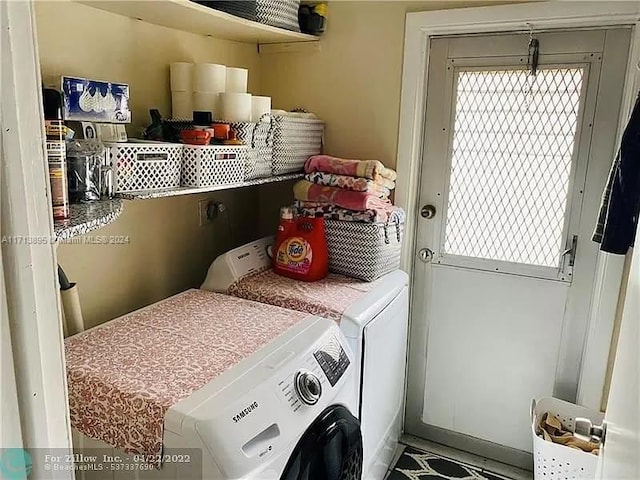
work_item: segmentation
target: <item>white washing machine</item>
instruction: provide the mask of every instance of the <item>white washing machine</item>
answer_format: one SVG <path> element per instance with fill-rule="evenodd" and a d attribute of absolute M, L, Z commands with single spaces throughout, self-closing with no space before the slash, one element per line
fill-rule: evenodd
<path fill-rule="evenodd" d="M 358 480 L 361 476 L 363 447 L 354 388 L 357 362 L 342 332 L 334 322 L 314 316 L 300 316 L 297 311 L 291 326 L 250 355 L 234 364 L 205 384 L 167 409 L 162 422 L 162 468 L 158 470 L 99 440 L 91 439 L 73 428 L 75 457 L 85 459 L 97 454 L 97 460 L 78 470 L 76 479 L 89 480 L 170 480 Z M 103 357 L 109 352 L 115 358 L 134 355 L 153 324 L 160 326 L 157 338 L 175 334 L 182 348 L 204 342 L 214 347 L 222 338 L 211 334 L 203 322 L 217 323 L 221 320 L 212 311 L 228 303 L 247 310 L 260 321 L 280 310 L 288 314 L 292 312 L 276 308 L 260 317 L 262 304 L 199 290 L 191 290 L 67 339 L 67 355 L 70 361 L 69 391 L 93 386 L 98 378 L 105 392 L 114 392 L 127 388 L 127 398 L 141 398 L 136 392 L 125 386 L 127 380 L 95 363 L 85 363 L 76 355 L 89 351 L 89 359 Z M 74 397 L 74 408 L 86 418 L 85 427 L 96 434 L 94 425 L 103 421 L 118 432 L 125 419 L 103 413 L 118 410 L 101 408 L 104 403 L 119 401 L 108 393 L 93 400 L 86 396 Z M 160 376 L 140 386 L 140 395 L 153 397 L 168 381 Z M 221 326 L 227 331 L 237 327 L 236 335 L 241 339 L 256 332 L 250 326 L 236 325 L 231 317 Z M 148 364 L 143 362 L 126 367 L 150 380 Z M 199 327 L 204 331 L 198 339 L 189 334 Z M 190 316 L 175 321 L 181 310 Z M 158 359 L 159 369 L 171 372 L 171 364 L 167 370 Z M 144 420 L 146 408 L 136 410 Z M 165 357 L 155 348 L 154 358 Z M 182 377 L 176 377 L 171 382 L 180 382 Z M 143 442 L 143 437 L 130 437 Z M 135 412 L 127 408 L 127 416 Z M 166 359 L 177 359 L 169 354 Z M 186 355 L 192 361 L 197 357 Z"/>
<path fill-rule="evenodd" d="M 308 319 L 293 327 L 275 341 L 170 409 L 165 418 L 165 447 L 195 448 L 204 451 L 204 479 L 358 480 L 362 463 L 362 440 L 359 422 L 352 414 L 356 406 L 350 385 L 355 374 L 354 359 L 339 329 L 324 319 Z"/>
<path fill-rule="evenodd" d="M 336 320 L 347 339 L 356 357 L 356 387 L 358 399 L 358 415 L 360 419 L 364 446 L 363 478 L 377 480 L 384 477 L 393 458 L 402 429 L 408 321 L 408 277 L 403 271 L 396 271 L 370 283 L 358 281 L 331 273 L 326 282 L 306 283 L 281 277 L 268 270 L 271 260 L 267 252 L 274 238 L 268 237 L 230 251 L 218 257 L 210 267 L 202 289 L 227 293 L 256 301 L 308 312 Z M 343 291 L 332 286 L 344 281 Z M 244 289 L 233 288 L 243 281 Z M 341 298 L 349 302 L 341 305 Z M 323 304 L 331 307 L 323 310 Z M 314 297 L 313 301 L 307 301 L 310 296 Z"/>

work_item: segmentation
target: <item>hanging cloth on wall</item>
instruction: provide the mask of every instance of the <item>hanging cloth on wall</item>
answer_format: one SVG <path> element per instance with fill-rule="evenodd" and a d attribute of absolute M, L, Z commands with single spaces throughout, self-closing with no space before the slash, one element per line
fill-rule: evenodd
<path fill-rule="evenodd" d="M 613 163 L 603 195 L 598 221 L 592 239 L 601 244 L 600 250 L 616 254 L 626 254 L 629 248 L 633 246 L 640 207 L 640 92 L 632 113 L 623 135 L 618 153 Z"/>
<path fill-rule="evenodd" d="M 532 24 L 528 24 L 529 28 L 529 34 L 528 55 L 527 64 L 531 77 L 535 77 L 537 73 L 539 62 L 539 53 L 540 43 L 538 39 L 534 37 L 534 30 Z"/>

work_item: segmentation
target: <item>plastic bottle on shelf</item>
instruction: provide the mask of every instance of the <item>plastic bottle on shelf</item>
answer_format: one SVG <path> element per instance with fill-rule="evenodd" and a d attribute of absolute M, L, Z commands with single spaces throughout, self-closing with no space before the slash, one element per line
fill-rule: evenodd
<path fill-rule="evenodd" d="M 46 142 L 46 152 L 50 182 L 53 216 L 55 220 L 63 220 L 69 218 L 69 199 L 67 169 L 66 151 L 65 132 L 66 128 L 61 120 L 45 120 Z"/>
<path fill-rule="evenodd" d="M 66 135 L 67 129 L 62 120 L 62 96 L 57 90 L 49 88 L 43 88 L 43 104 L 45 119 L 46 149 L 46 156 L 50 182 L 53 216 L 55 220 L 63 220 L 69 218 L 69 200 L 66 149 Z"/>

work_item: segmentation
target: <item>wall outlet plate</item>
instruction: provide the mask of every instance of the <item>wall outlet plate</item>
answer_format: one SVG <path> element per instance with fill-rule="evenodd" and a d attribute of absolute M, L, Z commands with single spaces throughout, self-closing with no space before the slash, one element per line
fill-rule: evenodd
<path fill-rule="evenodd" d="M 210 218 L 207 211 L 208 209 L 208 205 L 213 201 L 204 199 L 206 200 L 202 200 L 198 202 L 199 220 L 199 226 L 202 227 L 209 224 L 213 223 L 213 218 Z"/>
<path fill-rule="evenodd" d="M 226 205 L 223 203 L 215 200 L 209 199 L 205 199 L 198 202 L 199 220 L 199 225 L 202 227 L 206 225 L 211 224 L 218 218 L 220 214 L 226 210 Z"/>

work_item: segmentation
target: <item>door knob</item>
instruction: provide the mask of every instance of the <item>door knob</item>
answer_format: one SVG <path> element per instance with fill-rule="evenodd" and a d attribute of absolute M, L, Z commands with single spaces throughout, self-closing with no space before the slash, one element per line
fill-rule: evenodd
<path fill-rule="evenodd" d="M 427 263 L 431 262 L 433 258 L 434 254 L 432 250 L 428 248 L 423 248 L 419 250 L 418 255 L 419 258 L 422 262 Z"/>
<path fill-rule="evenodd" d="M 582 440 L 600 443 L 604 445 L 606 437 L 607 424 L 604 422 L 600 425 L 593 425 L 592 421 L 586 418 L 581 418 L 579 417 L 575 419 L 575 424 L 574 433 L 576 437 Z"/>
<path fill-rule="evenodd" d="M 429 204 L 422 206 L 421 212 L 421 216 L 426 219 L 430 219 L 434 217 L 436 214 L 436 209 L 434 205 Z"/>

